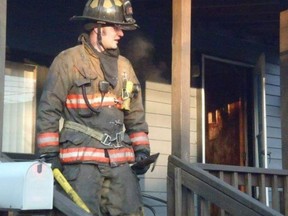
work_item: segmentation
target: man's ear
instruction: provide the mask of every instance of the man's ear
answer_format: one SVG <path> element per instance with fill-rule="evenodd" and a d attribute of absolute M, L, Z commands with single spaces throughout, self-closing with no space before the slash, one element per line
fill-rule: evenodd
<path fill-rule="evenodd" d="M 94 27 L 93 30 L 97 35 L 98 32 L 98 27 Z"/>

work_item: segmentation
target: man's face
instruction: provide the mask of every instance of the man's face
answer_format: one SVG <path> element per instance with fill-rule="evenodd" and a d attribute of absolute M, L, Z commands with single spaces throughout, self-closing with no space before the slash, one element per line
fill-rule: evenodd
<path fill-rule="evenodd" d="M 101 28 L 102 42 L 103 45 L 105 49 L 115 49 L 118 47 L 118 43 L 119 41 L 124 35 L 123 31 L 118 27 L 116 26 L 106 26 Z"/>

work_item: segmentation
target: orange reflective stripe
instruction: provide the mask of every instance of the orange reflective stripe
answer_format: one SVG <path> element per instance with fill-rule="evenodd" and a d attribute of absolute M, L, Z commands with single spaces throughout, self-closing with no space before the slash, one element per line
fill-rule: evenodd
<path fill-rule="evenodd" d="M 135 159 L 133 151 L 131 148 L 111 149 L 107 149 L 109 157 L 105 157 L 105 154 L 104 149 L 99 149 L 88 147 L 82 147 L 80 148 L 76 148 L 60 149 L 60 157 L 62 162 L 66 163 L 70 163 L 78 161 L 92 161 L 100 163 L 113 163 L 111 162 L 118 163 L 133 162 Z"/>
<path fill-rule="evenodd" d="M 116 163 L 130 162 L 134 162 L 135 158 L 133 149 L 129 148 L 122 148 L 120 149 L 109 149 L 108 152 L 110 158 L 110 162 L 113 163 L 113 162 Z"/>
<path fill-rule="evenodd" d="M 47 133 L 42 133 L 37 135 L 37 143 L 39 148 L 42 148 L 52 146 L 58 146 L 59 144 L 59 133 L 57 132 L 49 132 Z"/>
<path fill-rule="evenodd" d="M 72 95 L 68 95 L 66 101 L 66 107 L 75 109 L 78 108 L 88 108 L 82 95 L 70 94 Z M 101 105 L 101 101 L 102 99 L 100 94 L 94 94 L 92 95 L 87 95 L 88 100 L 92 107 L 97 107 Z M 116 100 L 117 102 L 115 95 L 107 93 L 104 98 L 102 104 L 102 106 L 112 106 L 116 105 Z"/>
<path fill-rule="evenodd" d="M 60 149 L 60 157 L 62 162 L 66 163 L 78 161 L 94 161 L 98 162 L 107 163 L 109 162 L 109 158 L 105 157 L 105 154 L 103 149 L 99 149 L 86 147 L 82 147 L 80 148 L 76 148 Z"/>
<path fill-rule="evenodd" d="M 132 142 L 133 147 L 134 146 L 141 145 L 149 145 L 149 140 L 147 134 L 144 132 L 139 132 L 135 133 L 129 135 L 131 136 L 129 136 Z"/>

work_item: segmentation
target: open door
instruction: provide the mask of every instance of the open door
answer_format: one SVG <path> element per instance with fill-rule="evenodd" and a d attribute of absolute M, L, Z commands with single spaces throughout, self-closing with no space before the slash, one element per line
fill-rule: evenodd
<path fill-rule="evenodd" d="M 265 118 L 266 114 L 265 107 L 264 73 L 265 69 L 265 58 L 261 56 L 257 65 L 258 66 L 254 66 L 209 56 L 203 56 L 202 61 L 202 72 L 203 77 L 202 82 L 203 87 L 202 102 L 203 111 L 202 120 L 202 146 L 203 152 L 202 154 L 204 163 L 220 164 L 242 166 L 265 166 L 266 144 L 265 138 L 266 136 L 266 122 Z"/>

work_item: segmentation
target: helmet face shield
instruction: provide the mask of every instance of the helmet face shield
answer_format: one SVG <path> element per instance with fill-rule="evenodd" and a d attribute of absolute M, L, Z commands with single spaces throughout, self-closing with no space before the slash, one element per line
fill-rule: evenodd
<path fill-rule="evenodd" d="M 138 27 L 135 20 L 132 16 L 133 14 L 131 3 L 129 0 L 88 0 L 85 6 L 82 16 L 72 16 L 71 20 L 79 21 L 83 21 L 91 23 L 101 24 L 105 25 L 106 24 L 114 24 L 123 30 L 134 30 Z"/>

